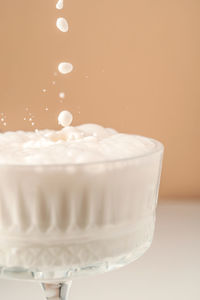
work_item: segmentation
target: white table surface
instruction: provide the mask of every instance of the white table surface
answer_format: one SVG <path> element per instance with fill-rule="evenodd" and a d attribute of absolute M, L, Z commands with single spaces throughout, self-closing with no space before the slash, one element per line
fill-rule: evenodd
<path fill-rule="evenodd" d="M 135 262 L 121 269 L 106 274 L 89 277 L 82 279 L 77 279 L 73 282 L 70 300 L 106 300 L 174 300 L 200 300 L 200 201 L 194 201 L 190 200 L 186 201 L 180 199 L 176 201 L 160 201 L 157 213 L 157 223 L 154 241 L 152 246 L 145 255 Z M 0 280 L 0 300 L 43 300 L 40 288 L 37 284 L 6 280 Z"/>

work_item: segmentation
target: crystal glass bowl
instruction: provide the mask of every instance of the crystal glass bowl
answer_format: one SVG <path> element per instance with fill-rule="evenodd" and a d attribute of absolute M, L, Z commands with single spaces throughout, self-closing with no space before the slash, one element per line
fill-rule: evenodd
<path fill-rule="evenodd" d="M 158 194 L 163 152 L 163 146 L 160 142 L 153 140 L 155 144 L 154 149 L 144 155 L 140 155 L 130 158 L 102 162 L 83 164 L 53 165 L 36 165 L 30 166 L 0 165 L 0 275 L 5 278 L 17 278 L 29 280 L 37 280 L 44 283 L 43 287 L 45 291 L 51 289 L 53 282 L 60 289 L 65 288 L 65 297 L 69 286 L 62 282 L 69 282 L 74 276 L 92 273 L 108 271 L 124 265 L 140 257 L 149 247 L 152 241 L 155 223 L 155 211 Z"/>

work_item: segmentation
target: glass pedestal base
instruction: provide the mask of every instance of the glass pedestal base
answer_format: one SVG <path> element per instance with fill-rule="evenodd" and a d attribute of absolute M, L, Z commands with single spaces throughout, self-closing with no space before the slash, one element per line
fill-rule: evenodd
<path fill-rule="evenodd" d="M 81 277 L 86 275 L 86 276 L 94 274 L 103 273 L 122 267 L 131 262 L 137 259 L 144 254 L 151 244 L 151 241 L 149 241 L 144 245 L 136 249 L 132 252 L 116 257 L 107 259 L 103 261 L 97 262 L 94 265 L 76 266 L 64 269 L 55 269 L 51 271 L 42 270 L 38 269 L 28 269 L 20 267 L 10 267 L 0 266 L 0 278 L 21 280 L 36 281 L 46 283 L 53 283 L 63 282 L 71 280 L 76 277 Z"/>

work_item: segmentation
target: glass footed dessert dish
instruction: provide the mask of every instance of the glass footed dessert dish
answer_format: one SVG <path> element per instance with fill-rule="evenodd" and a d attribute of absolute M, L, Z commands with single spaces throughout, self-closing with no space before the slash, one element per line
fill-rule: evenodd
<path fill-rule="evenodd" d="M 0 273 L 2 278 L 7 278 L 37 281 L 41 283 L 47 299 L 67 299 L 71 281 L 73 277 L 109 271 L 123 266 L 139 258 L 150 247 L 153 237 L 155 222 L 155 212 L 158 194 L 163 152 L 163 145 L 158 141 L 140 136 L 119 134 L 109 129 L 106 137 L 99 133 L 100 125 L 94 136 L 98 138 L 98 148 L 102 148 L 103 152 L 110 147 L 114 159 L 97 158 L 94 143 L 87 139 L 91 136 L 83 125 L 75 128 L 68 127 L 59 132 L 41 131 L 34 133 L 27 133 L 21 132 L 0 134 L 0 145 L 15 137 L 12 151 L 7 149 L 6 155 L 0 152 Z M 122 140 L 122 148 L 132 150 L 130 141 L 133 140 L 133 147 L 141 150 L 141 145 L 144 145 L 145 151 L 137 151 L 131 157 L 122 153 L 117 136 Z M 59 163 L 37 163 L 49 155 L 52 162 L 52 155 L 58 147 L 62 147 L 56 153 Z M 67 145 L 70 149 L 69 161 L 62 163 L 63 159 L 59 151 L 63 151 L 63 144 Z M 83 162 L 91 155 L 84 151 L 84 147 L 92 149 L 96 161 Z M 87 144 L 80 148 L 79 140 L 86 139 Z M 75 130 L 87 132 L 77 138 Z M 23 145 L 23 151 L 17 151 L 19 144 Z M 51 139 L 51 144 L 47 146 L 45 139 Z M 111 139 L 116 139 L 116 147 L 111 143 Z M 124 156 L 116 159 L 115 152 Z M 40 141 L 39 146 L 36 142 L 35 135 Z M 11 160 L 15 154 L 17 163 Z M 73 135 L 73 139 L 69 134 L 69 128 Z M 42 142 L 46 145 L 43 152 Z M 32 157 L 32 165 L 28 158 Z M 63 131 L 66 137 L 63 141 Z M 104 146 L 99 144 L 104 140 Z M 107 144 L 108 148 L 105 147 L 105 139 Z M 73 159 L 79 157 L 78 161 Z M 146 146 L 151 144 L 151 148 Z"/>

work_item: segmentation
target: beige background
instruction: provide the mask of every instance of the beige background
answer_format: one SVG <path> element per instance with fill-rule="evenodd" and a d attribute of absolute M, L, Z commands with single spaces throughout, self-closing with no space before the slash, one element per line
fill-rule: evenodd
<path fill-rule="evenodd" d="M 74 124 L 86 122 L 94 122 L 126 132 L 139 134 L 153 137 L 163 142 L 166 147 L 161 188 L 161 195 L 165 197 L 174 196 L 179 197 L 195 197 L 200 196 L 200 35 L 200 0 L 194 0 L 95 0 L 65 0 L 64 10 L 60 11 L 55 9 L 56 0 L 18 0 L 18 1 L 0 1 L 0 112 L 6 115 L 7 127 L 0 120 L 0 131 L 21 129 L 30 130 L 37 128 L 57 128 L 56 118 L 59 111 L 67 109 L 74 113 Z M 57 70 L 57 64 L 62 61 L 70 61 L 74 66 L 74 71 L 67 75 L 53 75 Z M 58 16 L 66 16 L 71 30 L 67 33 L 58 32 L 55 23 Z M 31 111 L 35 124 L 34 128 L 29 121 L 23 120 Z M 63 91 L 67 94 L 63 103 L 59 103 L 58 92 Z M 46 93 L 41 92 L 45 87 Z M 47 105 L 49 110 L 45 111 Z"/>

